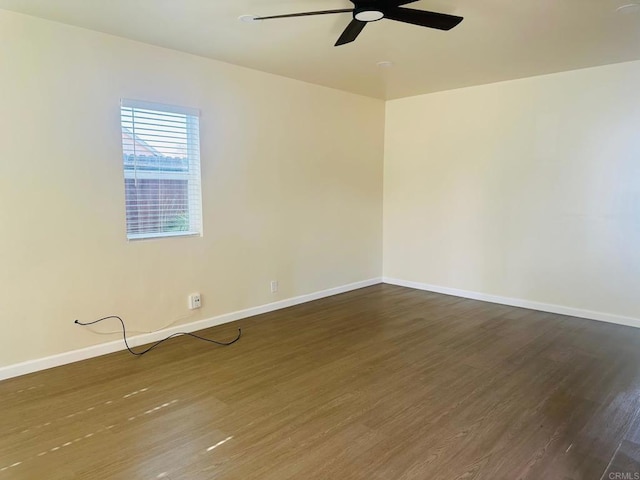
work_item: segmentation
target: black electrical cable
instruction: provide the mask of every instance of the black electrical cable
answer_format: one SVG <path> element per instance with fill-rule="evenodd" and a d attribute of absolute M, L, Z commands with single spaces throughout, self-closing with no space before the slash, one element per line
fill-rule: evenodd
<path fill-rule="evenodd" d="M 228 346 L 234 344 L 241 338 L 242 332 L 240 328 L 238 328 L 238 334 L 236 338 L 229 342 L 222 342 L 205 338 L 189 332 L 181 332 L 175 333 L 161 340 L 156 342 L 141 352 L 136 352 L 131 349 L 127 341 L 126 329 L 124 321 L 119 316 L 111 315 L 90 322 L 84 323 L 76 319 L 74 323 L 83 326 L 89 326 L 103 321 L 109 319 L 116 319 L 120 321 L 122 328 L 124 342 L 127 350 L 132 354 L 136 356 L 141 356 L 168 340 L 175 337 L 184 335 L 194 337 L 194 338 L 222 346 Z"/>

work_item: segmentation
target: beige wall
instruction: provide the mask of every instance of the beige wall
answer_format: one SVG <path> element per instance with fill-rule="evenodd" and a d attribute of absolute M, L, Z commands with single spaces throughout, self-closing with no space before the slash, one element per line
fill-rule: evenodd
<path fill-rule="evenodd" d="M 123 316 L 134 330 L 155 330 L 175 320 L 187 322 L 380 276 L 384 102 L 59 24 L 0 11 L 0 264 L 0 366 L 118 339 L 119 335 L 99 336 L 71 324 L 75 318 L 88 320 L 111 313 Z M 201 140 L 204 234 L 202 238 L 176 238 L 128 243 L 125 234 L 124 197 L 118 101 L 123 97 L 201 108 Z M 186 296 L 195 290 L 203 294 L 203 309 L 189 315 Z M 268 289 L 271 278 L 280 280 L 280 292 L 273 296 Z"/>
<path fill-rule="evenodd" d="M 387 102 L 384 192 L 384 276 L 403 280 L 631 317 L 640 319 L 640 94 L 640 62 L 635 62 L 463 89 Z"/>

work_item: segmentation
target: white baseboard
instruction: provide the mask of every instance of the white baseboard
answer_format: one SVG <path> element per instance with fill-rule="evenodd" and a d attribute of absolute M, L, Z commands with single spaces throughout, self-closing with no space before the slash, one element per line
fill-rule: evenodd
<path fill-rule="evenodd" d="M 186 324 L 182 324 L 155 332 L 135 336 L 128 339 L 129 345 L 133 347 L 160 340 L 172 334 L 180 332 L 193 332 L 226 323 L 308 302 L 319 299 L 381 283 L 381 278 L 370 279 L 303 295 L 213 317 Z M 63 353 L 7 366 L 0 368 L 0 380 L 6 379 L 107 354 L 126 349 L 122 340 L 113 341 Z"/>
<path fill-rule="evenodd" d="M 517 307 L 570 316 L 640 328 L 640 319 L 601 312 L 587 310 L 521 299 L 499 296 L 477 292 L 457 289 L 410 281 L 387 277 L 383 277 L 383 283 L 412 288 L 427 291 L 483 301 Z"/>

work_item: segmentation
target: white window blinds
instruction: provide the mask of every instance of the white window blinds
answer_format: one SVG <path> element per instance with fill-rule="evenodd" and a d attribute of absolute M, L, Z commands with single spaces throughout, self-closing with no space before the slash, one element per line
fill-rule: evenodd
<path fill-rule="evenodd" d="M 199 111 L 194 109 L 123 99 L 121 103 L 121 118 L 126 210 L 127 239 L 139 239 L 186 235 L 198 235 L 202 233 L 202 215 L 199 140 Z"/>

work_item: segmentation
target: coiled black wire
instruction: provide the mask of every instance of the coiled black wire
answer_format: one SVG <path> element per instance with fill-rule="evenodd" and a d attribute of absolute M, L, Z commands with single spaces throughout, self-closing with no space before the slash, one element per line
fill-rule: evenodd
<path fill-rule="evenodd" d="M 76 319 L 74 323 L 83 326 L 89 326 L 110 319 L 118 319 L 122 327 L 123 337 L 126 348 L 130 353 L 136 356 L 141 356 L 147 353 L 166 341 L 172 338 L 183 335 L 193 337 L 200 340 L 223 346 L 228 346 L 234 344 L 241 338 L 242 332 L 240 328 L 238 328 L 238 334 L 236 338 L 229 342 L 222 342 L 210 339 L 188 332 L 178 332 L 154 343 L 151 346 L 140 352 L 136 352 L 130 348 L 127 339 L 125 324 L 121 317 L 115 315 L 111 315 L 89 322 L 83 323 Z"/>

